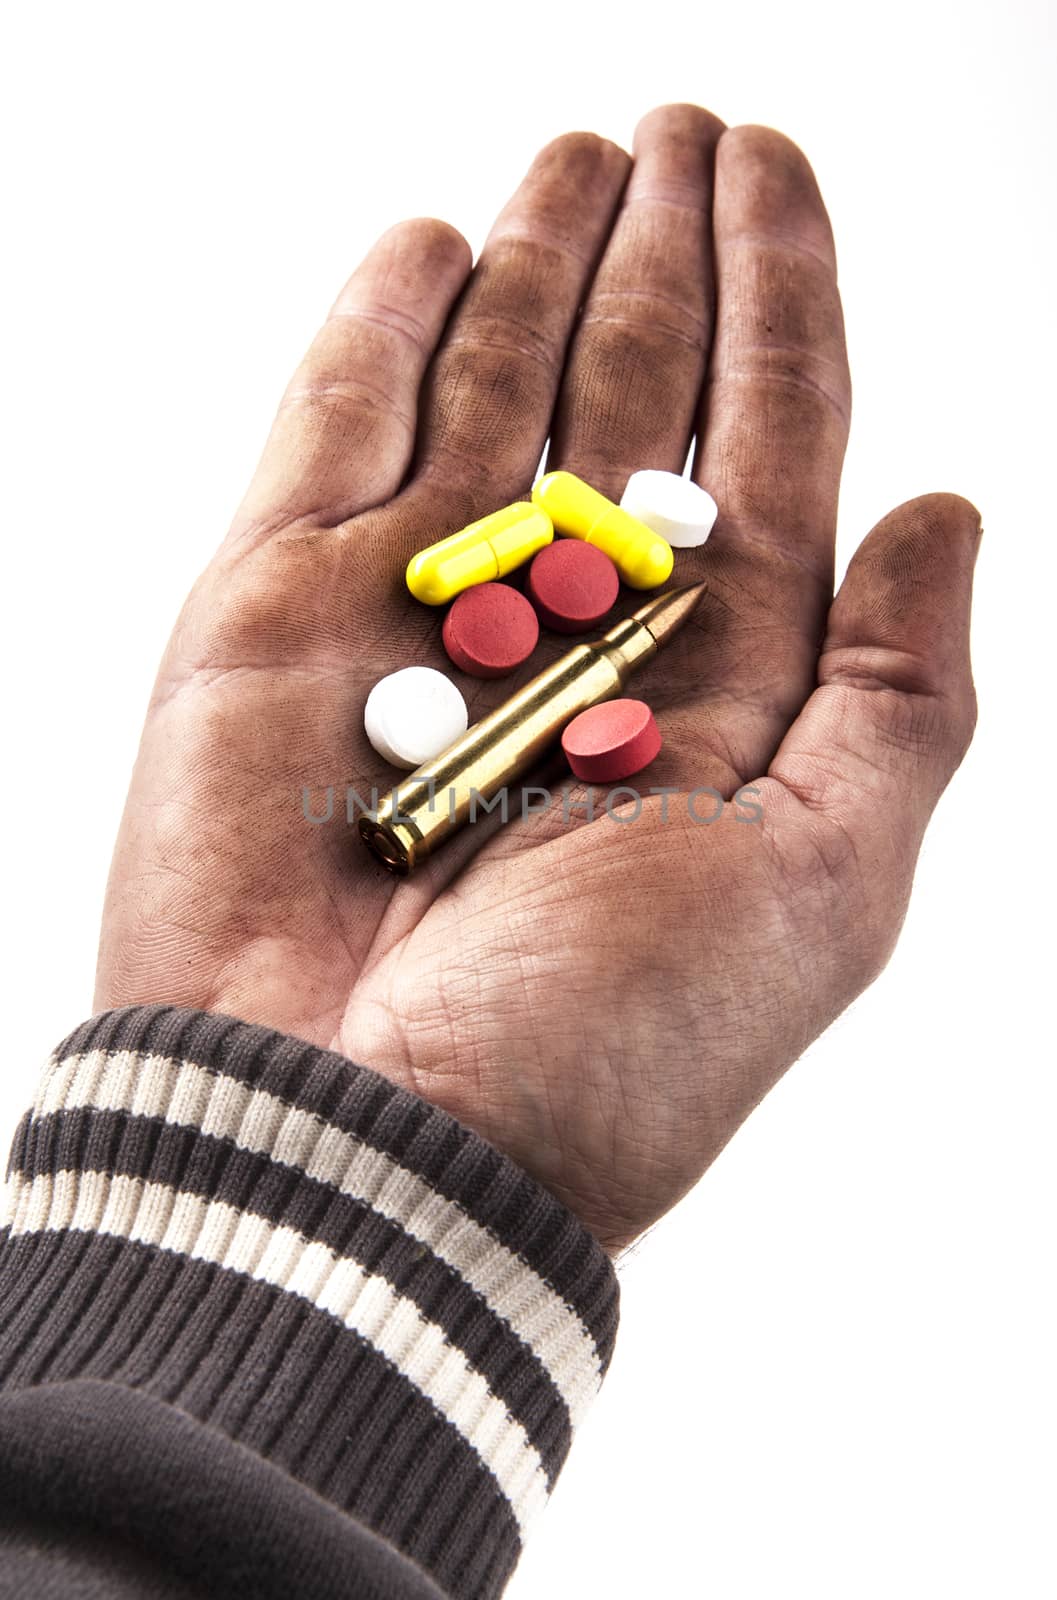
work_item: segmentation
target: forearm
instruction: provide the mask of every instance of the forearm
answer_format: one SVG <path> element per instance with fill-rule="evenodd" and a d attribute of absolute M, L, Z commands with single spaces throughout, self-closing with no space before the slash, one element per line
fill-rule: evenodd
<path fill-rule="evenodd" d="M 617 1318 L 617 1284 L 609 1258 L 575 1218 L 507 1158 L 442 1111 L 339 1056 L 233 1019 L 160 1007 L 111 1012 L 83 1026 L 55 1053 L 14 1142 L 8 1184 L 8 1230 L 0 1257 L 0 1463 L 9 1573 L 41 1574 L 43 1561 L 93 1576 L 99 1594 L 345 1594 L 351 1570 L 377 1596 L 498 1595 L 565 1459 L 572 1433 L 609 1365 Z"/>

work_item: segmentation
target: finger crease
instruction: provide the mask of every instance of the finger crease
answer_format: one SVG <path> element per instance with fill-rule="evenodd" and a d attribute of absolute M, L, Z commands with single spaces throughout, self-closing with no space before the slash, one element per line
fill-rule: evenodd
<path fill-rule="evenodd" d="M 579 249 L 569 240 L 547 229 L 541 229 L 537 223 L 531 230 L 508 226 L 490 236 L 486 242 L 485 251 L 502 240 L 510 240 L 516 244 L 537 246 L 550 249 L 562 257 L 572 260 L 585 270 L 590 270 L 594 265 L 596 253 Z"/>
<path fill-rule="evenodd" d="M 850 408 L 832 389 L 800 368 L 782 371 L 772 367 L 753 368 L 731 366 L 723 368 L 714 374 L 710 381 L 712 387 L 727 381 L 738 383 L 775 383 L 810 392 L 825 401 L 838 416 L 845 428 L 850 428 Z"/>
<path fill-rule="evenodd" d="M 690 184 L 684 186 L 671 184 L 661 188 L 646 187 L 642 189 L 637 187 L 625 198 L 623 210 L 639 205 L 689 211 L 707 217 L 711 211 L 711 195 L 702 196 L 701 192 Z M 680 194 L 686 198 L 677 198 Z"/>
<path fill-rule="evenodd" d="M 735 230 L 725 240 L 720 233 L 716 241 L 718 256 L 722 261 L 724 251 L 743 246 L 755 251 L 765 249 L 802 256 L 822 266 L 831 277 L 836 278 L 836 268 L 834 260 L 806 244 L 801 236 L 772 227 L 768 232 L 756 232 L 745 230 Z"/>
<path fill-rule="evenodd" d="M 699 315 L 683 301 L 660 290 L 634 287 L 614 288 L 594 288 L 591 295 L 591 303 L 610 298 L 634 298 L 646 300 L 651 304 L 667 306 L 677 312 L 695 325 L 700 327 L 703 333 L 708 331 L 709 320 Z"/>
<path fill-rule="evenodd" d="M 383 389 L 359 379 L 355 385 L 332 383 L 306 386 L 289 392 L 285 397 L 279 411 L 304 403 L 319 400 L 337 400 L 355 406 L 362 406 L 394 420 L 413 435 L 416 427 L 415 418 L 404 409 Z"/>
<path fill-rule="evenodd" d="M 666 323 L 644 316 L 610 313 L 591 313 L 581 318 L 581 327 L 597 325 L 629 328 L 633 330 L 654 332 L 688 346 L 698 353 L 702 353 L 707 345 L 703 326 L 699 333 L 693 334 Z"/>
<path fill-rule="evenodd" d="M 819 681 L 869 692 L 890 690 L 903 695 L 916 695 L 928 698 L 941 698 L 941 692 L 936 685 L 930 659 L 926 653 L 915 653 L 906 647 L 857 645 L 853 643 L 827 643 L 821 654 L 819 664 Z"/>
<path fill-rule="evenodd" d="M 469 333 L 449 338 L 445 343 L 445 351 L 460 348 L 475 350 L 492 350 L 514 357 L 523 357 L 541 366 L 549 373 L 553 373 L 556 359 L 552 353 L 508 338 L 490 338 Z"/>
<path fill-rule="evenodd" d="M 752 524 L 729 513 L 723 520 L 723 532 L 731 534 L 739 546 L 749 546 L 760 549 L 772 558 L 777 557 L 803 571 L 818 583 L 830 587 L 832 579 L 829 557 L 824 557 L 825 571 L 817 559 L 812 559 L 789 547 L 776 545 L 773 531 L 764 525 L 761 529 L 755 529 Z"/>
<path fill-rule="evenodd" d="M 360 308 L 337 309 L 331 312 L 327 320 L 350 319 L 380 327 L 401 337 L 411 344 L 422 358 L 426 360 L 432 351 L 432 342 L 423 323 L 411 315 L 392 307 L 382 307 L 375 310 Z"/>

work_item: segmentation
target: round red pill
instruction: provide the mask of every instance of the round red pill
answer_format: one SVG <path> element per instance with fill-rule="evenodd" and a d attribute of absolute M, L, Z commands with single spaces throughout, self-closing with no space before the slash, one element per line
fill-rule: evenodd
<path fill-rule="evenodd" d="M 465 672 L 480 678 L 496 678 L 513 671 L 530 656 L 538 641 L 539 623 L 532 606 L 519 591 L 506 584 L 489 582 L 465 590 L 457 596 L 446 615 L 442 631 L 443 643 L 451 660 Z"/>
<path fill-rule="evenodd" d="M 652 762 L 661 749 L 661 735 L 650 708 L 641 701 L 630 699 L 615 699 L 589 708 L 573 718 L 562 734 L 562 747 L 574 774 L 583 781 L 593 783 L 614 783 L 632 776 Z"/>
<path fill-rule="evenodd" d="M 544 626 L 561 633 L 572 634 L 589 631 L 611 610 L 619 592 L 619 576 L 616 566 L 602 550 L 581 540 L 572 537 L 555 540 L 536 555 L 529 568 L 526 590 Z"/>

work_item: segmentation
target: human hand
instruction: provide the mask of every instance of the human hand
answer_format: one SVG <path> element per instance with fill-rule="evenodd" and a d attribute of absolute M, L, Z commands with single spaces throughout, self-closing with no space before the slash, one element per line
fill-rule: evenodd
<path fill-rule="evenodd" d="M 796 147 L 770 129 L 723 126 L 697 107 L 652 111 L 637 129 L 633 160 L 595 136 L 574 133 L 546 148 L 497 222 L 473 275 L 467 244 L 442 222 L 406 222 L 386 234 L 351 279 L 287 393 L 253 484 L 228 536 L 186 603 L 158 674 L 112 868 L 101 937 L 97 1006 L 166 1001 L 232 1013 L 340 1050 L 440 1105 L 514 1158 L 576 1212 L 615 1253 L 686 1193 L 769 1086 L 884 965 L 902 922 L 923 827 L 970 740 L 975 713 L 966 639 L 979 515 L 956 495 L 930 495 L 893 510 L 865 540 L 833 600 L 833 542 L 850 395 L 830 228 L 810 168 Z M 634 821 L 563 822 L 560 808 L 497 828 L 470 826 L 410 880 L 394 880 L 366 853 L 344 815 L 344 787 L 385 792 L 395 781 L 363 737 L 362 704 L 379 676 L 416 661 L 451 669 L 440 643 L 441 616 L 409 598 L 402 571 L 415 549 L 528 492 L 549 433 L 548 467 L 568 467 L 616 498 L 637 467 L 681 469 L 696 427 L 695 477 L 716 496 L 721 517 L 703 549 L 677 553 L 676 583 L 706 578 L 709 590 L 693 622 L 633 682 L 659 715 L 666 746 L 640 787 L 757 789 L 762 821 L 746 826 L 733 806 L 706 828 L 677 796 L 647 798 Z M 461 681 L 475 721 L 570 643 L 547 638 L 518 679 Z M 333 821 L 310 827 L 300 797 L 336 787 Z"/>

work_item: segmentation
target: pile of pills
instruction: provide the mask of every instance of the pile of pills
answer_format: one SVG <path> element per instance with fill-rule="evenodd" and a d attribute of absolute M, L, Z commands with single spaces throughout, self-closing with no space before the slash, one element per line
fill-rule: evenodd
<path fill-rule="evenodd" d="M 442 629 L 444 648 L 456 668 L 476 678 L 499 678 L 520 668 L 535 651 L 541 628 L 570 636 L 596 630 L 616 604 L 621 582 L 638 591 L 660 587 L 672 573 L 675 549 L 703 545 L 716 519 L 717 505 L 706 491 L 680 475 L 650 469 L 631 475 L 619 505 L 568 471 L 549 472 L 534 485 L 531 501 L 509 505 L 420 551 L 408 564 L 405 581 L 412 595 L 427 606 L 449 606 Z M 467 730 L 467 703 L 453 680 L 432 668 L 412 665 L 386 676 L 373 687 L 364 710 L 365 732 L 375 751 L 392 764 L 409 771 L 436 757 Z M 658 755 L 662 738 L 652 713 L 642 701 L 621 699 L 594 705 L 571 720 L 562 736 L 562 746 L 574 775 L 589 783 L 614 783 L 640 771 Z M 524 592 L 500 579 L 527 565 Z"/>

